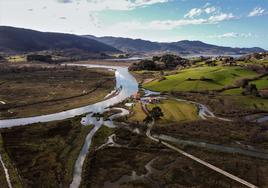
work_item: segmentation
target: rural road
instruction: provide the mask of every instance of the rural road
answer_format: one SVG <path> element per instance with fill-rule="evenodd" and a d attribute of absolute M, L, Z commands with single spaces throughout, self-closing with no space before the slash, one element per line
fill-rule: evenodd
<path fill-rule="evenodd" d="M 151 130 L 154 124 L 154 120 L 146 126 L 148 126 L 148 128 L 146 132 L 146 136 L 150 139 L 154 141 L 162 144 L 170 149 L 179 153 L 209 168 L 210 169 L 215 171 L 227 177 L 244 185 L 247 187 L 252 188 L 256 188 L 258 187 L 240 178 L 225 171 L 213 165 L 198 158 L 176 147 L 164 141 L 160 140 L 156 138 L 151 135 Z M 144 112 L 148 115 L 149 114 L 145 104 L 142 104 L 142 108 Z"/>
<path fill-rule="evenodd" d="M 5 165 L 1 155 L 0 153 L 0 162 L 3 168 L 5 175 L 7 183 L 9 188 L 12 188 L 12 186 L 10 178 L 8 171 L 8 170 Z"/>

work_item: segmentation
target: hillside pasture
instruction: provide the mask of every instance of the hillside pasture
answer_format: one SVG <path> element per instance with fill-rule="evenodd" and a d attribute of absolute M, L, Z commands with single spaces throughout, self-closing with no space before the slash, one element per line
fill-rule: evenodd
<path fill-rule="evenodd" d="M 231 67 L 218 66 L 214 67 L 203 67 L 191 68 L 183 70 L 174 75 L 166 76 L 161 80 L 163 81 L 156 80 L 149 83 L 144 84 L 144 88 L 156 91 L 195 91 L 216 90 L 221 89 L 227 86 L 234 85 L 236 81 L 244 78 L 251 78 L 257 75 L 255 71 L 246 70 L 240 67 Z"/>

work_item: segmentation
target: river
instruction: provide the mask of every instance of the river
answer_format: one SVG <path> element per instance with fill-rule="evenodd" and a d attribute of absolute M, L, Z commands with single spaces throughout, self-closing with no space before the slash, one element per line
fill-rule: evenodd
<path fill-rule="evenodd" d="M 84 66 L 90 68 L 103 68 L 115 71 L 116 83 L 116 90 L 121 91 L 113 97 L 103 101 L 90 105 L 61 112 L 51 114 L 32 117 L 1 120 L 0 121 L 0 128 L 9 128 L 11 127 L 27 125 L 40 122 L 47 122 L 66 119 L 69 118 L 87 113 L 90 113 L 83 118 L 82 117 L 81 123 L 84 125 L 94 125 L 94 127 L 87 136 L 77 159 L 74 167 L 73 180 L 70 186 L 72 188 L 78 188 L 81 182 L 82 167 L 90 146 L 92 138 L 99 128 L 104 124 L 107 126 L 113 126 L 112 121 L 103 121 L 103 118 L 98 122 L 94 116 L 93 118 L 91 112 L 98 113 L 96 112 L 102 113 L 107 110 L 107 108 L 120 102 L 129 97 L 138 91 L 138 84 L 135 78 L 128 72 L 128 68 L 125 67 L 109 66 L 78 64 L 67 64 L 73 66 Z M 123 113 L 116 114 L 110 117 L 111 120 L 116 117 L 128 114 L 126 110 L 117 108 L 117 110 L 121 110 Z"/>
<path fill-rule="evenodd" d="M 48 122 L 52 121 L 61 120 L 84 114 L 89 114 L 84 116 L 80 122 L 84 125 L 94 125 L 94 127 L 91 131 L 87 136 L 83 146 L 77 159 L 75 165 L 74 169 L 73 180 L 70 186 L 72 188 L 78 188 L 81 182 L 82 167 L 90 146 L 92 138 L 97 131 L 103 124 L 107 126 L 113 126 L 111 121 L 103 121 L 103 118 L 98 122 L 94 116 L 93 118 L 91 112 L 98 113 L 96 112 L 102 113 L 108 109 L 111 106 L 121 102 L 125 99 L 129 97 L 138 91 L 138 84 L 136 80 L 128 71 L 128 67 L 108 66 L 101 65 L 73 64 L 67 64 L 73 66 L 84 66 L 90 68 L 103 68 L 115 71 L 116 83 L 116 90 L 120 91 L 113 97 L 100 102 L 82 107 L 69 110 L 57 113 L 32 117 L 1 120 L 0 121 L 0 128 L 9 128 L 11 127 L 27 125 L 40 122 Z M 203 119 L 210 117 L 216 118 L 212 112 L 207 109 L 204 105 L 197 103 L 189 101 L 184 101 L 193 103 L 199 107 L 199 116 Z M 112 121 L 112 119 L 118 116 L 126 115 L 128 112 L 123 109 L 116 109 L 122 111 L 122 113 L 110 117 Z M 230 120 L 222 118 L 217 118 L 226 121 L 230 121 Z M 159 94 L 156 92 L 146 93 L 150 94 Z"/>
<path fill-rule="evenodd" d="M 90 68 L 103 68 L 115 70 L 116 84 L 116 88 L 120 90 L 119 94 L 109 99 L 90 105 L 69 110 L 51 114 L 32 117 L 1 120 L 0 121 L 0 128 L 6 128 L 31 124 L 41 122 L 47 122 L 66 119 L 69 118 L 91 112 L 100 113 L 104 112 L 107 107 L 114 105 L 120 102 L 129 97 L 138 91 L 138 84 L 136 80 L 128 71 L 127 67 L 106 66 L 96 65 L 83 65 L 69 64 L 67 65 L 80 66 L 84 66 Z"/>

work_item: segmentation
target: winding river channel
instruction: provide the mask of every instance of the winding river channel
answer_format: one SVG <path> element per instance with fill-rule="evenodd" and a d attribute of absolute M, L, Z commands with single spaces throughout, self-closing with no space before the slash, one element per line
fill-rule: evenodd
<path fill-rule="evenodd" d="M 73 180 L 70 186 L 72 188 L 78 188 L 81 182 L 82 167 L 90 146 L 92 138 L 99 128 L 103 125 L 107 126 L 112 127 L 113 125 L 112 119 L 120 116 L 127 115 L 128 111 L 124 109 L 118 108 L 113 108 L 116 110 L 120 110 L 121 112 L 110 117 L 110 121 L 104 121 L 101 117 L 100 121 L 91 115 L 96 112 L 102 113 L 108 110 L 109 107 L 121 102 L 125 99 L 136 93 L 138 90 L 138 84 L 136 80 L 128 71 L 128 67 L 108 66 L 97 65 L 77 64 L 67 64 L 73 66 L 82 66 L 90 68 L 103 68 L 115 71 L 116 83 L 116 91 L 120 91 L 116 95 L 108 99 L 104 99 L 103 101 L 93 104 L 82 107 L 56 113 L 51 114 L 32 117 L 12 119 L 0 120 L 0 128 L 8 128 L 18 126 L 22 126 L 40 122 L 48 122 L 52 121 L 61 120 L 74 117 L 79 115 L 88 114 L 82 118 L 81 123 L 84 125 L 94 125 L 94 127 L 87 136 L 85 140 L 84 144 L 76 161 L 74 168 Z M 206 117 L 211 117 L 216 118 L 212 112 L 205 106 L 201 104 L 188 101 L 184 101 L 193 103 L 199 107 L 199 115 L 202 119 L 206 119 Z M 147 95 L 154 94 L 160 94 L 156 92 L 152 92 Z M 222 118 L 217 118 L 226 121 L 230 121 L 230 120 Z"/>
<path fill-rule="evenodd" d="M 0 128 L 9 128 L 11 127 L 27 125 L 40 122 L 47 122 L 66 119 L 81 115 L 88 113 L 90 113 L 80 120 L 83 125 L 94 125 L 94 127 L 91 131 L 87 136 L 81 151 L 75 164 L 74 171 L 73 180 L 70 186 L 72 188 L 80 187 L 79 186 L 81 182 L 82 167 L 90 146 L 92 138 L 99 128 L 104 124 L 107 126 L 113 126 L 111 121 L 102 121 L 104 120 L 97 121 L 95 117 L 93 117 L 91 112 L 98 113 L 96 112 L 102 113 L 106 111 L 109 107 L 118 103 L 129 97 L 138 91 L 138 84 L 136 80 L 128 71 L 128 67 L 106 66 L 99 65 L 73 64 L 67 64 L 73 66 L 84 66 L 90 68 L 103 68 L 115 71 L 116 83 L 116 89 L 120 91 L 118 94 L 113 97 L 97 103 L 90 105 L 61 112 L 51 114 L 32 117 L 1 120 L 0 121 Z M 122 111 L 122 113 L 116 114 L 110 117 L 111 120 L 119 116 L 126 115 L 128 112 L 123 109 L 116 109 Z M 6 172 L 6 177 L 7 179 L 8 174 Z"/>
<path fill-rule="evenodd" d="M 32 117 L 12 119 L 0 120 L 0 128 L 6 128 L 31 124 L 41 122 L 47 122 L 66 119 L 69 118 L 91 112 L 100 113 L 104 113 L 105 109 L 120 102 L 129 97 L 138 91 L 138 84 L 136 80 L 128 71 L 128 67 L 105 66 L 97 65 L 69 64 L 67 65 L 80 66 L 84 66 L 90 68 L 103 68 L 115 70 L 116 82 L 116 88 L 120 90 L 119 94 L 113 97 L 103 101 L 90 105 L 61 112 L 51 114 Z"/>

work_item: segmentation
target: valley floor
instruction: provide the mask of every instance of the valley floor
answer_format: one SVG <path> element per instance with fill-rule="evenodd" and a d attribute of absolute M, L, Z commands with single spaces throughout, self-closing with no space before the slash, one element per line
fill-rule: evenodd
<path fill-rule="evenodd" d="M 14 118 L 21 117 L 26 117 L 47 114 L 58 112 L 86 105 L 98 102 L 104 99 L 107 94 L 114 90 L 115 82 L 114 73 L 105 69 L 91 69 L 56 65 L 40 64 L 29 65 L 20 63 L 21 64 L 1 65 L 0 70 L 0 119 Z"/>
<path fill-rule="evenodd" d="M 165 146 L 169 144 L 248 182 L 261 188 L 268 187 L 268 124 L 253 122 L 254 118 L 268 113 L 268 99 L 250 95 L 246 96 L 241 94 L 242 88 L 234 88 L 240 91 L 226 93 L 230 88 L 224 86 L 234 86 L 240 78 L 257 78 L 251 81 L 255 83 L 260 91 L 266 87 L 267 77 L 259 77 L 258 73 L 238 67 L 220 67 L 204 67 L 190 68 L 195 74 L 190 74 L 187 69 L 182 71 L 165 71 L 164 75 L 158 71 L 138 71 L 132 73 L 144 88 L 152 89 L 163 92 L 145 97 L 146 91 L 140 88 L 138 97 L 133 96 L 116 105 L 117 109 L 113 109 L 102 114 L 93 113 L 96 128 L 98 124 L 104 124 L 102 120 L 108 120 L 115 114 L 121 113 L 119 108 L 124 108 L 128 113 L 112 120 L 115 126 L 100 126 L 92 138 L 83 167 L 81 187 L 106 188 L 163 188 L 185 188 L 189 187 L 204 188 L 216 187 L 221 188 L 241 188 L 242 184 L 199 163 L 169 147 Z M 72 181 L 74 165 L 87 135 L 94 129 L 93 125 L 82 126 L 80 121 L 89 116 L 84 115 L 65 120 L 46 123 L 38 123 L 26 126 L 0 130 L 0 154 L 4 153 L 9 157 L 4 160 L 13 165 L 8 167 L 11 173 L 17 168 L 17 174 L 13 175 L 13 187 L 37 187 L 41 185 L 45 187 L 68 187 Z M 9 73 L 2 77 L 3 81 L 1 87 L 8 91 L 4 80 L 15 79 L 13 89 L 19 88 L 19 83 L 26 87 L 24 81 L 36 83 L 45 84 L 42 80 L 45 73 L 50 75 L 50 79 L 44 82 L 62 86 L 53 91 L 60 96 L 68 97 L 70 93 L 79 94 L 82 88 L 93 88 L 96 76 L 101 81 L 108 79 L 101 84 L 101 93 L 88 94 L 87 102 L 97 100 L 94 96 L 102 98 L 114 85 L 113 74 L 99 69 L 56 69 L 58 77 L 52 76 L 51 69 L 47 68 L 48 72 L 39 70 L 29 75 L 28 79 L 16 74 Z M 43 89 L 44 95 L 37 92 L 43 88 L 38 86 L 36 91 L 32 85 L 26 92 L 35 94 L 34 100 L 50 95 Z M 148 122 L 148 118 L 154 107 L 159 107 L 164 115 Z M 0 166 L 0 183 L 7 188 L 5 179 Z M 254 115 L 253 119 L 247 120 L 248 115 Z M 67 88 L 72 84 L 78 87 Z M 19 91 L 18 96 L 25 97 Z M 21 115 L 28 114 L 21 111 Z M 203 91 L 203 85 L 207 86 Z M 19 101 L 18 97 L 13 101 Z M 20 182 L 15 184 L 15 180 Z"/>

